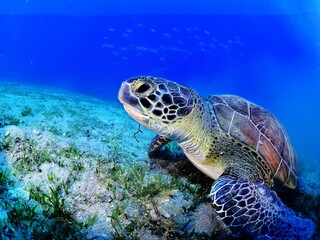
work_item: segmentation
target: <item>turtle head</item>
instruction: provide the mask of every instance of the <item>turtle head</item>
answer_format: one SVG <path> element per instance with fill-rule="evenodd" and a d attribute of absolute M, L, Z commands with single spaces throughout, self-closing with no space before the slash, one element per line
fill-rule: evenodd
<path fill-rule="evenodd" d="M 140 77 L 135 77 L 127 80 L 122 83 L 118 96 L 119 100 L 123 105 L 128 114 L 141 124 L 155 131 L 160 134 L 171 138 L 180 120 L 188 116 L 193 111 L 195 92 L 191 89 L 174 82 L 165 79 L 148 76 L 142 76 Z"/>

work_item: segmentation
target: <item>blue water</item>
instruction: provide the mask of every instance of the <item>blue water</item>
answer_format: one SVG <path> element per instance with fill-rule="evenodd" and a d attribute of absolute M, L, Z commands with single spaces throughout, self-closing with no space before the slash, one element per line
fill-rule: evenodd
<path fill-rule="evenodd" d="M 320 163 L 319 123 L 320 115 L 320 26 L 320 4 L 313 0 L 306 3 L 299 1 L 228 1 L 142 1 L 96 1 L 36 1 L 2 0 L 0 6 L 0 81 L 16 81 L 66 89 L 104 99 L 117 100 L 117 93 L 122 81 L 129 77 L 137 75 L 154 75 L 166 78 L 191 86 L 202 94 L 207 95 L 228 93 L 240 95 L 270 110 L 283 124 L 287 130 L 300 159 L 307 166 L 313 166 Z"/>

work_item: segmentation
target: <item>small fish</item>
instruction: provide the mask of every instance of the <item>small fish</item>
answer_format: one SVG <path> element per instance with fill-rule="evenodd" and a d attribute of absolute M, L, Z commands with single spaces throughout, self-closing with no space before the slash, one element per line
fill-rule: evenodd
<path fill-rule="evenodd" d="M 158 59 L 162 61 L 166 61 L 167 59 L 163 57 L 159 57 Z"/>
<path fill-rule="evenodd" d="M 228 50 L 229 50 L 231 49 L 227 46 L 223 44 L 219 44 L 219 46 Z"/>
<path fill-rule="evenodd" d="M 149 51 L 155 54 L 158 54 L 158 51 L 155 49 L 151 49 L 153 48 L 149 49 Z"/>
<path fill-rule="evenodd" d="M 208 35 L 210 35 L 210 32 L 206 30 L 203 31 L 203 32 Z"/>
<path fill-rule="evenodd" d="M 206 50 L 208 49 L 202 48 L 200 50 L 201 52 L 210 53 L 210 51 Z"/>
<path fill-rule="evenodd" d="M 151 27 L 150 31 L 156 33 L 156 30 L 152 28 Z"/>
<path fill-rule="evenodd" d="M 201 39 L 199 36 L 195 35 L 194 37 L 193 35 L 193 38 L 198 40 Z"/>
<path fill-rule="evenodd" d="M 108 31 L 113 32 L 116 30 L 113 28 L 108 28 Z"/>
<path fill-rule="evenodd" d="M 140 23 L 135 24 L 140 27 L 144 27 L 144 25 Z"/>
<path fill-rule="evenodd" d="M 109 36 L 103 36 L 103 39 L 107 39 L 106 40 L 110 38 Z"/>
<path fill-rule="evenodd" d="M 125 47 L 121 47 L 120 50 L 125 51 L 127 51 L 127 48 Z"/>
<path fill-rule="evenodd" d="M 129 33 L 132 33 L 132 30 L 131 29 L 127 29 L 125 30 Z"/>
<path fill-rule="evenodd" d="M 237 43 L 239 45 L 246 45 L 240 41 L 236 40 L 235 43 Z"/>
<path fill-rule="evenodd" d="M 169 49 L 173 51 L 181 52 L 181 49 L 178 48 L 174 46 L 170 46 Z"/>
<path fill-rule="evenodd" d="M 137 51 L 138 50 L 146 51 L 149 49 L 143 46 L 136 46 Z"/>
<path fill-rule="evenodd" d="M 178 32 L 179 32 L 179 29 L 175 27 L 173 27 L 173 31 Z"/>
<path fill-rule="evenodd" d="M 172 36 L 168 33 L 164 33 L 164 34 L 166 37 L 170 37 Z"/>
<path fill-rule="evenodd" d="M 129 36 L 127 33 L 123 33 L 122 36 L 125 37 L 129 37 Z"/>
<path fill-rule="evenodd" d="M 189 28 L 185 28 L 186 31 L 191 32 L 191 29 Z"/>
<path fill-rule="evenodd" d="M 107 48 L 114 48 L 115 46 L 116 45 L 108 44 L 103 44 L 102 47 Z"/>
<path fill-rule="evenodd" d="M 183 45 L 184 43 L 184 42 L 180 40 L 179 39 L 178 44 Z"/>

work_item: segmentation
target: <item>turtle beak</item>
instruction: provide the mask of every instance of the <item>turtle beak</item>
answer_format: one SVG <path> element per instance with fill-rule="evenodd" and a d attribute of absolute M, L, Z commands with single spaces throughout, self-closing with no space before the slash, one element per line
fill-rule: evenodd
<path fill-rule="evenodd" d="M 124 108 L 133 119 L 146 126 L 148 122 L 148 116 L 144 114 L 138 100 L 131 91 L 130 85 L 131 84 L 126 81 L 122 83 L 122 84 L 119 91 L 118 96 L 119 101 L 123 104 Z"/>
<path fill-rule="evenodd" d="M 134 107 L 135 106 L 139 106 L 140 108 L 139 104 L 138 99 L 134 96 L 133 95 L 130 88 L 130 86 L 126 81 L 124 82 L 123 82 L 121 86 L 119 91 L 118 96 L 119 101 L 123 104 L 127 104 Z M 141 111 L 141 108 L 140 109 Z"/>

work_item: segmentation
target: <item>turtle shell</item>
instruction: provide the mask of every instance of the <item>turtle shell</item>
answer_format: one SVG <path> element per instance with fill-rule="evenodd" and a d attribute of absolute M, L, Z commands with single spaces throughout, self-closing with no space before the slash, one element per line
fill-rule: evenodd
<path fill-rule="evenodd" d="M 294 189 L 297 187 L 297 159 L 292 147 L 284 130 L 275 117 L 268 111 L 240 97 L 232 95 L 222 95 L 218 96 L 213 96 L 208 99 L 213 104 L 216 117 L 221 128 L 234 138 L 244 143 L 253 150 L 261 155 L 269 165 L 274 179 L 282 185 Z"/>

